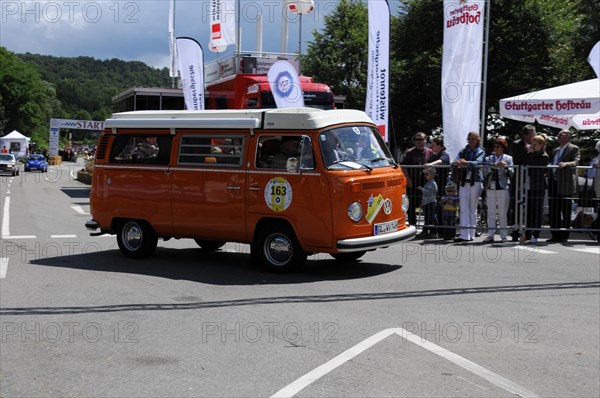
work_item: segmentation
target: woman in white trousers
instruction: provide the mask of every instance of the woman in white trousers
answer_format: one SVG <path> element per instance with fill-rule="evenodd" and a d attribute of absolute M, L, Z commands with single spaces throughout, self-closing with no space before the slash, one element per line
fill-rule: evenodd
<path fill-rule="evenodd" d="M 485 153 L 479 146 L 480 140 L 480 135 L 476 132 L 469 132 L 467 138 L 468 143 L 459 153 L 453 164 L 457 170 L 455 170 L 459 175 L 452 178 L 460 182 L 459 196 L 460 218 L 460 233 L 459 237 L 454 239 L 455 242 L 464 242 L 471 241 L 475 238 L 477 215 L 477 204 L 483 188 L 483 173 L 481 167 L 484 161 Z"/>
<path fill-rule="evenodd" d="M 487 212 L 488 235 L 483 242 L 493 242 L 495 233 L 498 231 L 502 242 L 507 242 L 508 231 L 507 218 L 510 200 L 510 178 L 513 172 L 513 160 L 511 156 L 503 153 L 508 145 L 507 140 L 501 137 L 495 140 L 494 145 L 493 154 L 485 158 L 485 162 L 484 173 L 486 177 L 485 183 Z"/>

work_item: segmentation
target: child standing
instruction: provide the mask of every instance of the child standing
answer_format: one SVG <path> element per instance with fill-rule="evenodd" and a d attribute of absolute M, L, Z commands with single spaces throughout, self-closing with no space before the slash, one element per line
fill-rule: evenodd
<path fill-rule="evenodd" d="M 422 201 L 421 206 L 424 216 L 424 223 L 425 225 L 422 232 L 418 237 L 425 238 L 430 238 L 435 237 L 434 235 L 437 229 L 434 227 L 437 225 L 436 206 L 437 201 L 436 196 L 438 188 L 435 179 L 436 172 L 434 168 L 431 167 L 424 169 L 423 173 L 426 181 L 424 188 L 422 185 L 416 188 L 422 192 Z"/>
<path fill-rule="evenodd" d="M 450 240 L 454 239 L 456 232 L 456 227 L 455 229 L 457 213 L 459 202 L 459 197 L 457 193 L 457 185 L 453 182 L 449 182 L 445 188 L 445 194 L 441 197 L 442 211 L 442 225 L 448 228 L 443 228 L 443 240 Z"/>

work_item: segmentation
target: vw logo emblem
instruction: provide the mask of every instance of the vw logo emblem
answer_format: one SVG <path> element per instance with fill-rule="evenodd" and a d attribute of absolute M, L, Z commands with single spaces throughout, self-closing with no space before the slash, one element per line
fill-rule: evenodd
<path fill-rule="evenodd" d="M 388 198 L 384 201 L 383 206 L 384 213 L 387 215 L 391 214 L 393 206 L 392 205 L 392 200 Z"/>

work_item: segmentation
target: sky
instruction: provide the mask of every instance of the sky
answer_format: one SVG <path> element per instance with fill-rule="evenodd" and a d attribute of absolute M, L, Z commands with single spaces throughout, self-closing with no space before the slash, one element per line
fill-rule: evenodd
<path fill-rule="evenodd" d="M 0 45 L 15 53 L 30 53 L 66 57 L 90 56 L 102 60 L 116 58 L 128 61 L 141 61 L 151 66 L 160 68 L 169 66 L 168 25 L 169 0 L 60 0 L 48 1 L 0 0 Z M 256 49 L 256 21 L 259 11 L 263 16 L 263 51 L 276 52 L 280 51 L 281 22 L 285 0 L 241 0 L 242 51 L 252 51 Z M 208 11 L 209 0 L 176 0 L 175 35 L 195 38 L 205 50 L 205 63 L 215 59 L 217 55 L 208 51 L 209 31 Z M 303 15 L 301 28 L 302 50 L 306 51 L 308 41 L 312 40 L 312 31 L 322 29 L 324 25 L 324 16 L 335 10 L 338 0 L 316 0 L 314 13 Z M 300 27 L 298 14 L 289 14 L 288 52 L 298 52 Z"/>

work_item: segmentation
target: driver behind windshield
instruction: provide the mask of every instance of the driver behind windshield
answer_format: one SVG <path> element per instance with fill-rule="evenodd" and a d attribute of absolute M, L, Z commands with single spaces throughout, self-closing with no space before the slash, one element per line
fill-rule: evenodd
<path fill-rule="evenodd" d="M 326 167 L 344 160 L 351 160 L 351 155 L 343 150 L 341 144 L 340 140 L 334 132 L 328 131 L 330 132 L 321 133 L 320 136 L 321 149 L 324 163 Z"/>

